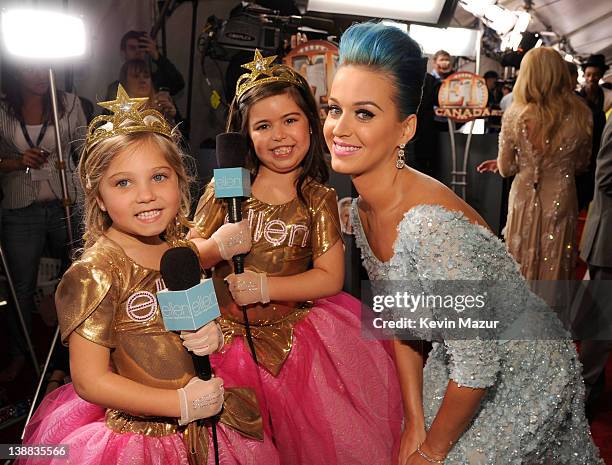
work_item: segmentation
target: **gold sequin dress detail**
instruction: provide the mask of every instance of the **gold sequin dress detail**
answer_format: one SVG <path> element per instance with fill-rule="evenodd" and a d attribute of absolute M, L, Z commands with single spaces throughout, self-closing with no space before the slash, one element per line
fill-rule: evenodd
<path fill-rule="evenodd" d="M 63 276 L 56 293 L 56 303 L 62 342 L 67 343 L 73 332 L 94 343 L 110 349 L 110 370 L 126 378 L 151 387 L 173 390 L 183 387 L 195 374 L 193 363 L 178 334 L 166 331 L 155 293 L 164 288 L 160 272 L 140 266 L 131 260 L 115 242 L 103 236 L 93 246 L 85 251 Z M 58 463 L 81 465 L 115 464 L 122 465 L 199 465 L 214 462 L 208 429 L 194 422 L 184 427 L 179 426 L 176 418 L 145 417 L 93 404 L 78 397 L 72 384 L 67 384 L 46 396 L 28 426 L 23 444 L 69 444 L 69 459 L 62 458 Z M 265 441 L 255 393 L 247 388 L 226 389 L 224 408 L 218 428 L 219 442 L 224 464 L 243 465 L 254 463 L 279 464 L 277 452 Z M 34 464 L 48 463 L 37 459 Z"/>
<path fill-rule="evenodd" d="M 529 140 L 522 108 L 514 106 L 504 113 L 499 141 L 498 166 L 500 174 L 505 177 L 515 176 L 509 195 L 507 223 L 504 234 L 508 249 L 520 265 L 522 273 L 527 280 L 573 280 L 577 254 L 575 239 L 578 209 L 575 179 L 575 174 L 587 169 L 591 153 L 591 136 L 583 131 L 570 118 L 565 118 L 553 141 L 548 141 L 544 150 L 537 150 Z M 583 118 L 588 121 L 593 119 L 585 105 Z"/>
<path fill-rule="evenodd" d="M 242 312 L 234 303 L 223 280 L 231 271 L 231 263 L 223 262 L 215 266 L 213 276 L 222 313 L 221 323 L 227 340 L 223 352 L 210 358 L 215 372 L 225 380 L 225 386 L 249 386 L 257 391 L 265 430 L 270 431 L 283 464 L 340 465 L 366 465 L 391 463 L 393 448 L 399 437 L 402 413 L 399 388 L 389 348 L 375 340 L 365 340 L 361 333 L 360 302 L 344 293 L 310 302 L 272 302 L 262 305 L 250 305 L 247 310 L 259 366 L 255 366 L 245 339 L 245 327 Z M 249 221 L 253 247 L 245 259 L 245 267 L 272 276 L 292 276 L 311 269 L 315 260 L 341 241 L 336 191 L 308 179 L 302 190 L 306 203 L 297 198 L 280 205 L 271 205 L 252 197 L 242 203 L 242 215 Z M 214 199 L 214 186 L 210 184 L 201 199 L 195 216 L 196 230 L 206 239 L 226 221 L 226 202 Z"/>

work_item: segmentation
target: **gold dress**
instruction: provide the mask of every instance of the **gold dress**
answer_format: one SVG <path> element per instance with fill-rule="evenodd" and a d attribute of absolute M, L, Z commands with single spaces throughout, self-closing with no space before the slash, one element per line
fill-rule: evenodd
<path fill-rule="evenodd" d="M 368 465 L 391 462 L 393 447 L 400 435 L 402 413 L 400 393 L 392 359 L 382 342 L 361 337 L 360 301 L 344 293 L 310 302 L 272 302 L 246 306 L 259 367 L 255 365 L 246 341 L 243 313 L 234 303 L 223 279 L 232 271 L 231 262 L 221 262 L 214 267 L 213 275 L 222 316 L 221 321 L 226 343 L 221 353 L 210 357 L 215 373 L 224 379 L 226 386 L 252 387 L 257 393 L 265 432 L 271 434 L 282 464 Z M 242 205 L 242 214 L 249 222 L 253 247 L 245 258 L 245 267 L 272 276 L 292 276 L 312 269 L 313 262 L 342 239 L 335 191 L 311 180 L 302 188 L 305 204 L 297 198 L 281 205 L 269 205 L 251 196 Z M 225 201 L 214 199 L 214 186 L 210 184 L 199 202 L 194 225 L 202 237 L 207 238 L 227 220 Z"/>
<path fill-rule="evenodd" d="M 67 344 L 73 331 L 90 341 L 110 349 L 110 370 L 137 383 L 156 388 L 174 390 L 184 387 L 195 374 L 191 355 L 183 346 L 178 333 L 166 331 L 155 294 L 165 287 L 159 271 L 146 268 L 137 264 L 126 255 L 118 244 L 103 235 L 93 246 L 85 251 L 63 276 L 56 293 L 56 303 L 62 343 Z M 134 446 L 134 440 L 121 440 L 121 447 L 127 451 L 134 447 L 138 449 L 132 459 L 134 463 L 145 464 L 154 462 L 155 452 L 171 450 L 171 455 L 159 456 L 160 463 L 206 464 L 209 444 L 208 429 L 195 422 L 179 427 L 177 418 L 139 416 L 129 413 L 88 403 L 77 396 L 72 385 L 66 385 L 63 391 L 46 398 L 34 417 L 24 443 L 34 444 L 38 442 L 63 444 L 66 439 L 61 436 L 63 430 L 71 437 L 71 454 L 76 462 L 88 463 L 78 453 L 80 446 L 91 441 L 99 445 L 88 444 L 88 448 L 102 447 L 99 442 L 113 434 L 135 433 L 142 436 Z M 225 394 L 224 409 L 220 421 L 235 431 L 220 430 L 220 442 L 231 441 L 237 449 L 238 441 L 249 442 L 249 447 L 263 439 L 262 425 L 255 393 L 247 389 L 228 389 Z M 56 428 L 63 406 L 71 405 L 70 414 L 61 418 L 63 428 Z M 98 453 L 105 456 L 116 452 L 107 448 Z M 147 459 L 138 455 L 149 446 Z M 91 424 L 106 426 L 96 430 Z M 116 444 L 117 439 L 105 441 Z"/>
<path fill-rule="evenodd" d="M 578 213 L 576 189 L 574 175 L 587 168 L 591 153 L 591 137 L 566 117 L 558 129 L 556 138 L 542 151 L 536 150 L 528 139 L 524 117 L 520 115 L 522 108 L 513 105 L 504 115 L 499 141 L 498 166 L 500 174 L 505 177 L 515 175 L 509 196 L 507 224 L 504 233 L 508 249 L 520 266 L 523 276 L 529 280 L 574 280 L 576 253 L 575 232 Z M 588 120 L 593 119 L 588 109 L 585 105 L 583 119 Z"/>
<path fill-rule="evenodd" d="M 253 197 L 248 198 L 242 205 L 243 218 L 248 220 L 252 236 L 252 249 L 245 259 L 245 268 L 272 276 L 288 276 L 305 272 L 312 267 L 313 260 L 327 252 L 341 237 L 336 195 L 334 190 L 312 181 L 304 189 L 305 205 L 296 198 L 282 205 L 268 205 Z M 273 301 L 266 304 L 250 305 L 248 311 L 249 322 L 252 326 L 253 335 L 258 361 L 274 375 L 278 373 L 291 348 L 293 325 L 308 314 L 309 302 L 287 302 Z M 214 266 L 213 279 L 222 315 L 221 323 L 228 344 L 235 335 L 245 336 L 243 313 L 234 302 L 223 279 L 233 271 L 231 262 L 224 261 Z M 214 184 L 210 183 L 201 198 L 194 219 L 196 231 L 206 240 L 226 221 L 227 209 L 224 200 L 214 198 Z"/>

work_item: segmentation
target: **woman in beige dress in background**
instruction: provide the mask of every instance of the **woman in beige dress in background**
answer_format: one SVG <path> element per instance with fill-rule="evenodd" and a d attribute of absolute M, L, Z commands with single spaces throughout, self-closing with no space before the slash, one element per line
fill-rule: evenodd
<path fill-rule="evenodd" d="M 573 93 L 567 68 L 561 56 L 552 48 L 531 49 L 525 56 L 513 92 L 513 104 L 503 116 L 497 160 L 486 161 L 477 168 L 479 172 L 498 171 L 504 177 L 515 176 L 509 195 L 507 223 L 504 234 L 508 249 L 520 265 L 523 276 L 529 280 L 568 280 L 574 278 L 576 251 L 575 235 L 578 210 L 574 174 L 587 168 L 591 152 L 592 116 L 586 105 Z"/>

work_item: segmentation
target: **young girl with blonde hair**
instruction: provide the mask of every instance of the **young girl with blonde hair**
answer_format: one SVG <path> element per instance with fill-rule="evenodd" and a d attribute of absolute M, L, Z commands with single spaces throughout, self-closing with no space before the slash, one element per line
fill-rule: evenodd
<path fill-rule="evenodd" d="M 56 458 L 58 463 L 99 464 L 212 464 L 207 429 L 195 421 L 217 415 L 224 404 L 223 380 L 219 377 L 204 381 L 196 377 L 192 359 L 185 347 L 202 356 L 213 352 L 221 346 L 219 326 L 214 321 L 193 333 L 178 334 L 166 331 L 155 293 L 164 288 L 159 269 L 161 257 L 171 246 L 190 245 L 182 239 L 189 211 L 189 179 L 173 131 L 160 113 L 154 110 L 140 110 L 147 99 L 130 99 L 120 85 L 117 100 L 99 104 L 114 113 L 110 116 L 100 116 L 90 125 L 79 169 L 80 180 L 85 194 L 85 222 L 84 250 L 63 277 L 57 290 L 56 301 L 62 341 L 69 345 L 72 383 L 56 390 L 45 399 L 28 426 L 24 444 L 67 444 L 69 449 L 66 456 Z M 226 410 L 220 418 L 219 440 L 225 463 L 277 463 L 263 450 L 261 429 L 256 427 L 257 412 L 251 392 L 239 389 L 226 394 Z M 241 227 L 227 224 L 215 232 L 210 244 L 222 244 Z"/>

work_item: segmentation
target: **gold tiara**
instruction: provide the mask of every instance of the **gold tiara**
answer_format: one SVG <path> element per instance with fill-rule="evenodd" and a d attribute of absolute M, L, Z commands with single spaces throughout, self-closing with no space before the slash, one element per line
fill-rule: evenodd
<path fill-rule="evenodd" d="M 252 88 L 270 82 L 286 82 L 291 83 L 297 86 L 302 86 L 297 77 L 297 73 L 288 66 L 280 65 L 271 65 L 278 56 L 275 55 L 267 57 L 263 57 L 258 49 L 256 48 L 253 61 L 241 66 L 250 71 L 241 75 L 237 82 L 236 89 L 236 99 L 239 100 L 243 94 Z"/>
<path fill-rule="evenodd" d="M 85 148 L 87 152 L 96 144 L 102 140 L 118 135 L 122 135 L 138 132 L 155 132 L 172 139 L 172 129 L 161 113 L 153 109 L 140 109 L 150 99 L 146 98 L 130 98 L 120 83 L 118 86 L 116 99 L 111 101 L 99 102 L 98 105 L 110 111 L 112 115 L 101 115 L 94 118 L 88 127 L 85 144 Z"/>

